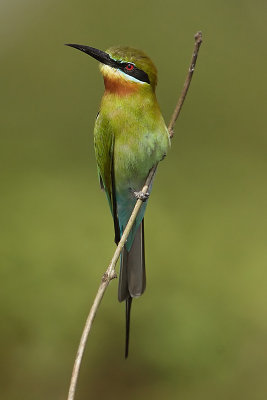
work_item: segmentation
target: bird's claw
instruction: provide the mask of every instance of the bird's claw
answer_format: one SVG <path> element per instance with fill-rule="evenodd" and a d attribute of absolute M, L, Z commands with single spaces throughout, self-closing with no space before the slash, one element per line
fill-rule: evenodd
<path fill-rule="evenodd" d="M 143 193 L 142 191 L 136 192 L 138 191 L 134 191 L 134 196 L 137 197 L 135 198 L 144 202 L 148 200 L 150 194 L 148 193 L 150 192 Z"/>
<path fill-rule="evenodd" d="M 164 160 L 166 156 L 166 153 L 164 153 L 160 161 Z"/>

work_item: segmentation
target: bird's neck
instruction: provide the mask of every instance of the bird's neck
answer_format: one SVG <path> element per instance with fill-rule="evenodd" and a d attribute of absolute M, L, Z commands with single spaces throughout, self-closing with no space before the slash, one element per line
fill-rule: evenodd
<path fill-rule="evenodd" d="M 104 76 L 105 92 L 105 94 L 115 94 L 121 96 L 126 96 L 131 95 L 139 91 L 139 84 L 134 82 L 132 82 L 122 79 L 118 79 L 111 77 Z"/>

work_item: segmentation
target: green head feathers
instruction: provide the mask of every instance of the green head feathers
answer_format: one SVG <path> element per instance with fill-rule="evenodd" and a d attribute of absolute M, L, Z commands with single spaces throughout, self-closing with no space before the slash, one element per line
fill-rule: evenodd
<path fill-rule="evenodd" d="M 149 82 L 154 89 L 157 83 L 157 70 L 151 59 L 141 50 L 130 47 L 117 46 L 119 47 L 112 47 L 105 51 L 110 57 L 114 61 L 123 65 L 128 63 L 132 64 L 139 70 L 144 72 L 148 76 Z M 127 69 L 127 64 L 126 67 Z M 130 70 L 128 73 L 129 74 Z"/>

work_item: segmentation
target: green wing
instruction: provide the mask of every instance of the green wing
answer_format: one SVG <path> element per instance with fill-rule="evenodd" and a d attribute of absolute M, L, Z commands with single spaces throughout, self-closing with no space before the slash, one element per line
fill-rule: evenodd
<path fill-rule="evenodd" d="M 100 182 L 100 186 L 104 189 L 109 203 L 114 222 L 115 238 L 115 242 L 118 243 L 120 239 L 120 232 L 117 214 L 116 192 L 115 188 L 114 165 L 114 142 L 115 138 L 109 123 L 99 114 L 97 118 L 94 133 L 94 142 L 98 173 Z"/>

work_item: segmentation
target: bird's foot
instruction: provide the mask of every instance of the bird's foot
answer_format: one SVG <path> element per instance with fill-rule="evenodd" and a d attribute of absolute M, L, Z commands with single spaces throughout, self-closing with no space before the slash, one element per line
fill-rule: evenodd
<path fill-rule="evenodd" d="M 165 159 L 166 155 L 166 153 L 164 153 L 160 161 L 163 161 Z"/>
<path fill-rule="evenodd" d="M 136 199 L 141 200 L 144 202 L 146 202 L 148 199 L 150 194 L 148 193 L 150 192 L 143 193 L 142 191 L 136 192 L 138 191 L 135 191 L 133 192 Z"/>

